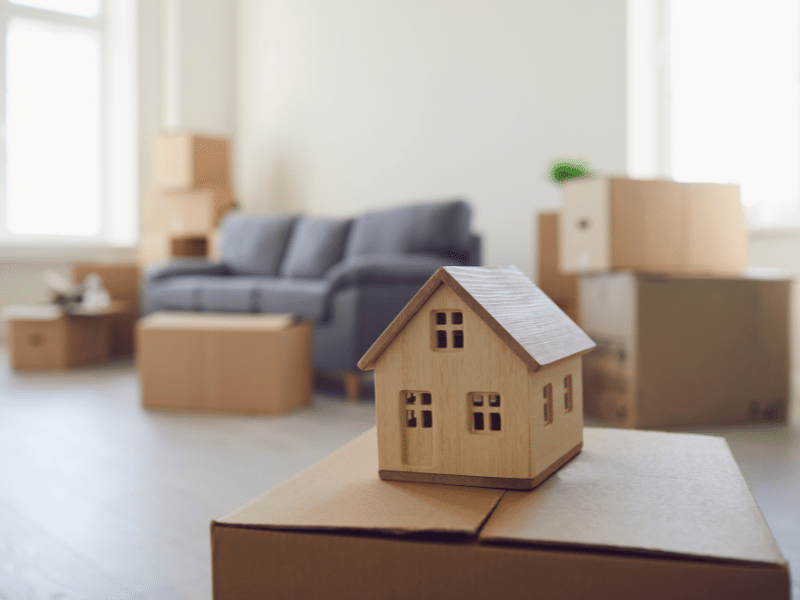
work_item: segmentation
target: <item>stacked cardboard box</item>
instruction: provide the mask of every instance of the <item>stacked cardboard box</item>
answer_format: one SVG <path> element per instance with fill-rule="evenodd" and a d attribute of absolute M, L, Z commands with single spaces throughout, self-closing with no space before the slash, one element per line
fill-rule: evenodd
<path fill-rule="evenodd" d="M 737 185 L 590 177 L 563 183 L 563 207 L 559 218 L 557 240 L 543 243 L 558 247 L 558 276 L 576 275 L 576 297 L 581 325 L 599 346 L 584 359 L 584 404 L 586 414 L 623 427 L 662 427 L 785 419 L 788 411 L 789 377 L 789 342 L 788 331 L 789 279 L 781 274 L 747 272 L 747 233 Z M 540 249 L 540 266 L 553 271 L 546 261 L 548 254 Z M 545 293 L 556 279 L 541 275 Z"/>
<path fill-rule="evenodd" d="M 539 288 L 553 300 L 573 321 L 580 324 L 578 300 L 578 279 L 576 275 L 563 273 L 560 268 L 559 227 L 560 216 L 558 212 L 540 212 L 537 223 L 538 237 L 537 283 Z"/>
<path fill-rule="evenodd" d="M 192 257 L 208 255 L 216 229 L 223 216 L 234 207 L 235 201 L 231 186 L 229 162 L 229 144 L 228 139 L 188 133 L 177 133 L 162 136 L 156 143 L 156 187 L 144 197 L 142 215 L 142 231 L 139 253 L 141 263 L 162 261 L 172 257 Z"/>

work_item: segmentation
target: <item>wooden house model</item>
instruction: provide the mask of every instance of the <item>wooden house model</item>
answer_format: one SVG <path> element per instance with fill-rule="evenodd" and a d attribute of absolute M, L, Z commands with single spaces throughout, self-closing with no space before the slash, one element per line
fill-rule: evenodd
<path fill-rule="evenodd" d="M 414 481 L 518 489 L 532 489 L 582 450 L 583 434 L 582 385 L 582 355 L 594 347 L 593 341 L 517 268 L 442 267 L 427 282 L 359 361 L 361 370 L 374 369 L 380 478 L 389 480 Z"/>

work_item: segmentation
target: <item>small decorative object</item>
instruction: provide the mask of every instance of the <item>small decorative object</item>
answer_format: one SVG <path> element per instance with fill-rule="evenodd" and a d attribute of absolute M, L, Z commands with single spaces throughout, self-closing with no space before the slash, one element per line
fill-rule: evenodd
<path fill-rule="evenodd" d="M 110 295 L 103 285 L 101 277 L 95 273 L 90 273 L 86 275 L 83 286 L 83 291 L 81 303 L 81 309 L 86 312 L 99 312 L 107 308 L 111 305 L 111 299 Z"/>
<path fill-rule="evenodd" d="M 590 175 L 594 172 L 587 163 L 582 161 L 561 159 L 552 163 L 549 169 L 549 176 L 552 181 L 559 184 L 568 179 Z"/>
<path fill-rule="evenodd" d="M 43 278 L 44 282 L 49 289 L 53 304 L 57 305 L 63 310 L 68 312 L 73 308 L 80 305 L 82 301 L 83 290 L 83 286 L 79 284 L 75 284 L 55 271 L 49 270 L 44 273 Z"/>
<path fill-rule="evenodd" d="M 411 300 L 357 364 L 363 370 L 374 370 L 378 437 L 379 475 L 382 479 L 516 489 L 532 489 L 581 451 L 583 438 L 582 355 L 596 346 L 589 337 L 517 268 L 445 267 L 439 269 Z"/>

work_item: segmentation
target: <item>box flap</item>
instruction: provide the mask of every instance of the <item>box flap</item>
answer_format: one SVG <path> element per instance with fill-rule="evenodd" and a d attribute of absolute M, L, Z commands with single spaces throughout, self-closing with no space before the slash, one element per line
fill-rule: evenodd
<path fill-rule="evenodd" d="M 162 311 L 151 314 L 140 320 L 139 327 L 144 328 L 211 331 L 236 331 L 240 330 L 281 331 L 297 323 L 298 319 L 294 315 L 286 313 L 253 314 L 237 313 L 203 313 Z"/>
<path fill-rule="evenodd" d="M 507 492 L 480 533 L 481 542 L 504 541 L 546 546 L 582 547 L 727 560 L 785 565 L 785 561 L 724 440 L 712 436 L 584 428 L 584 451 L 532 492 Z"/>
<path fill-rule="evenodd" d="M 429 484 L 418 484 L 382 481 L 378 477 L 376 430 L 372 429 L 341 449 L 248 504 L 217 521 L 220 525 L 236 525 L 260 528 L 377 531 L 396 534 L 437 533 L 475 535 L 503 494 L 503 490 Z"/>

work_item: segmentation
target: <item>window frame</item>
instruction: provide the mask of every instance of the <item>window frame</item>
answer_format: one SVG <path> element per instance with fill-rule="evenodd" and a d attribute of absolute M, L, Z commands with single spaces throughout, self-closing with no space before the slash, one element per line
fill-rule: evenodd
<path fill-rule="evenodd" d="M 0 183 L 0 247 L 25 251 L 36 248 L 48 249 L 134 247 L 138 241 L 139 187 L 138 160 L 138 136 L 136 32 L 137 9 L 133 0 L 100 0 L 98 14 L 91 17 L 14 4 L 9 0 L 0 0 L 0 25 L 3 37 L 0 48 Z M 15 17 L 40 23 L 89 30 L 97 36 L 100 67 L 100 230 L 92 235 L 21 234 L 10 231 L 8 225 L 6 188 L 7 152 L 6 117 L 7 37 L 10 24 Z"/>

